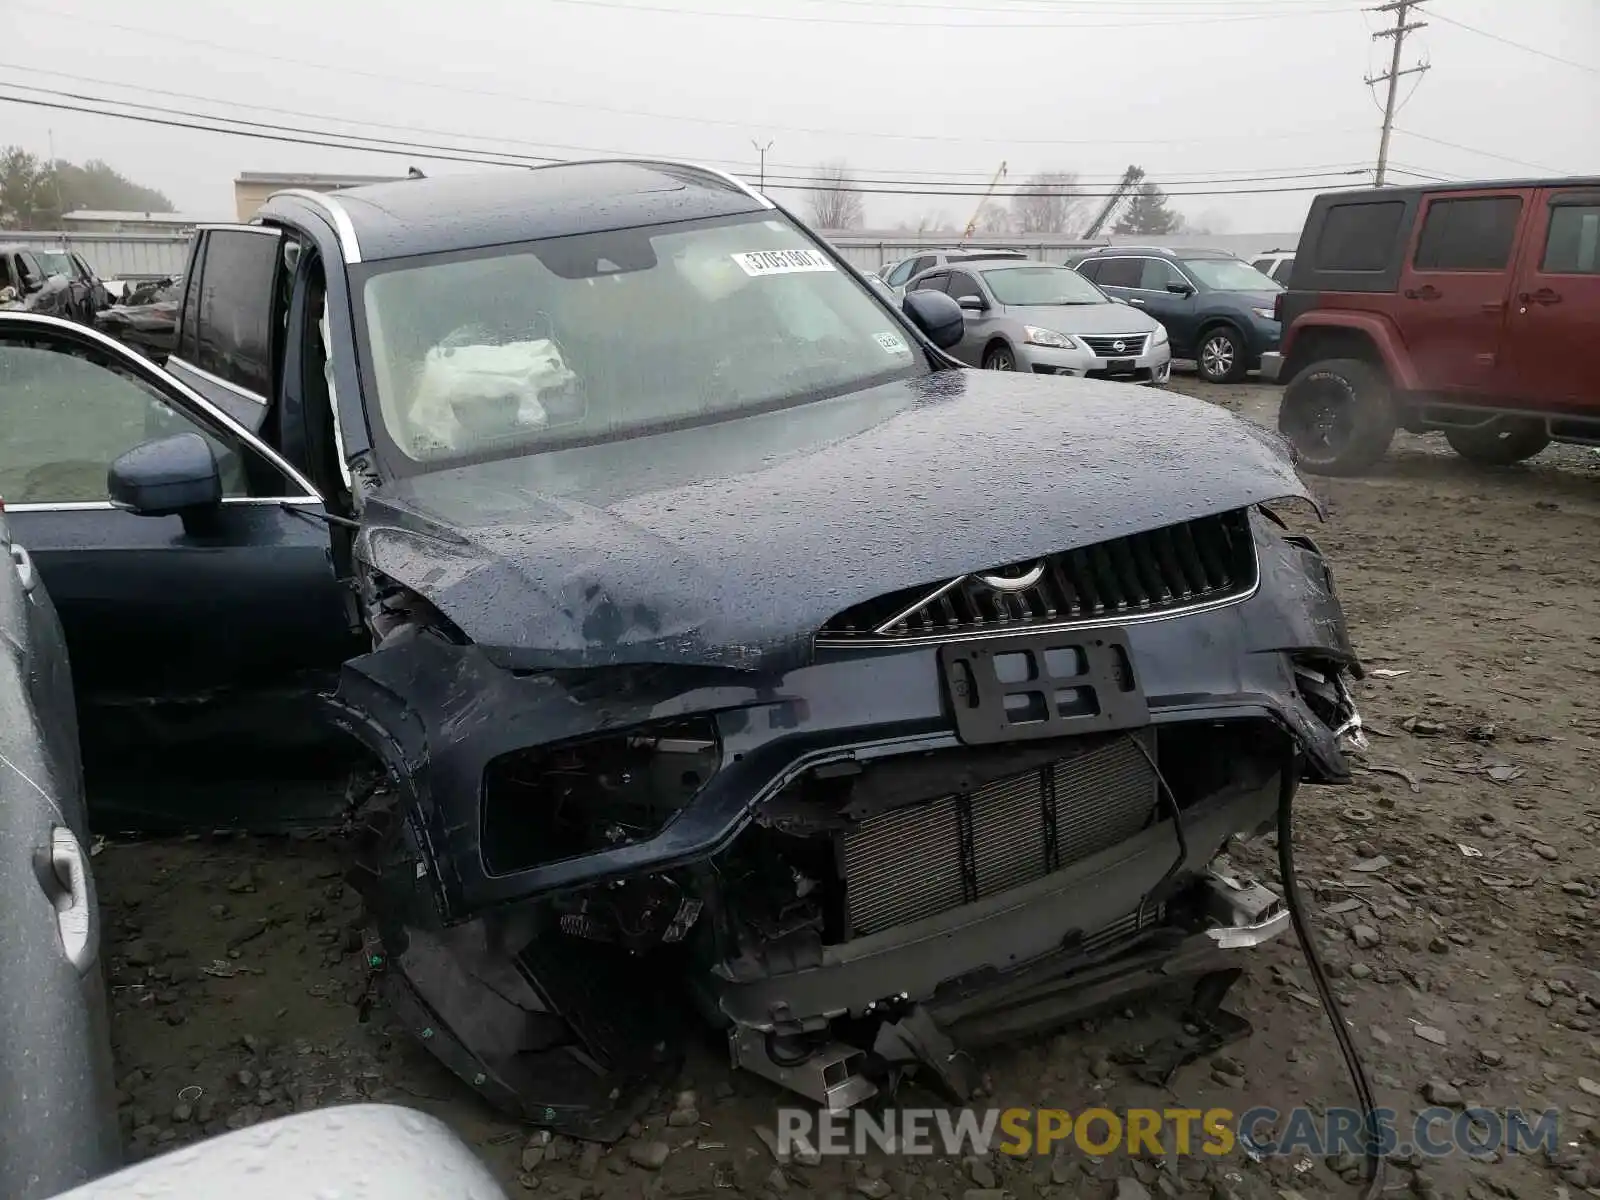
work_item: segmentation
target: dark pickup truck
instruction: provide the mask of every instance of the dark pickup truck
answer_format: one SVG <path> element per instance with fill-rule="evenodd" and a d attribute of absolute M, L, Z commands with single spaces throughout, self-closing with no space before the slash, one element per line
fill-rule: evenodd
<path fill-rule="evenodd" d="M 198 230 L 166 369 L 93 329 L 31 314 L 0 313 L 0 493 L 67 630 L 89 770 L 111 759 L 227 768 L 234 753 L 314 749 L 318 730 L 340 730 L 386 769 L 389 784 L 345 814 L 362 835 L 352 877 L 367 904 L 375 990 L 471 1088 L 521 1118 L 592 1137 L 620 1136 L 673 1064 L 685 1017 L 721 1029 L 736 1063 L 835 1108 L 861 1101 L 903 1065 L 919 1066 L 958 1098 L 973 1091 L 964 1048 L 1012 1038 L 1144 987 L 1197 982 L 1195 1019 L 1220 1000 L 1241 954 L 1287 927 L 1280 897 L 1226 869 L 1226 847 L 1270 826 L 1301 780 L 1346 781 L 1341 737 L 1360 727 L 1345 681 L 1360 670 L 1324 557 L 1284 524 L 1275 502 L 1310 499 L 1281 440 L 1209 404 L 1098 381 L 967 370 L 943 351 L 962 335 L 960 306 L 935 291 L 889 301 L 785 210 L 723 173 L 683 164 L 612 160 L 274 196 L 254 224 Z M 247 823 L 264 815 L 216 786 L 193 824 Z"/>

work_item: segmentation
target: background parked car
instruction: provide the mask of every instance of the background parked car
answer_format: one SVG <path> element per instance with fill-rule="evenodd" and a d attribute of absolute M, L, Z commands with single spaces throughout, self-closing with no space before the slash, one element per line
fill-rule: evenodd
<path fill-rule="evenodd" d="M 36 251 L 36 257 L 48 274 L 61 276 L 67 280 L 70 294 L 70 304 L 74 318 L 89 323 L 93 323 L 94 315 L 109 304 L 110 300 L 106 287 L 79 253 L 62 248 L 49 248 Z"/>
<path fill-rule="evenodd" d="M 30 246 L 15 245 L 0 245 L 0 306 L 47 315 L 72 318 L 75 314 L 71 306 L 71 288 L 65 277 L 50 275 Z"/>
<path fill-rule="evenodd" d="M 1148 311 L 1170 331 L 1172 356 L 1196 360 L 1201 376 L 1212 383 L 1235 382 L 1259 367 L 1262 354 L 1277 349 L 1281 330 L 1272 308 L 1281 286 L 1236 256 L 1215 250 L 1120 246 L 1089 251 L 1069 263 L 1109 294 Z"/>
<path fill-rule="evenodd" d="M 139 350 L 157 362 L 163 362 L 175 348 L 178 309 L 183 293 L 183 279 L 179 278 L 144 283 L 130 289 L 123 301 L 97 313 L 94 319 L 96 328 Z"/>
<path fill-rule="evenodd" d="M 958 262 L 1020 260 L 1028 260 L 1028 255 L 1021 250 L 973 248 L 955 248 L 942 250 L 928 250 L 895 263 L 884 264 L 877 274 L 898 295 L 903 295 L 910 280 L 925 271 L 934 267 Z"/>
<path fill-rule="evenodd" d="M 1256 257 L 1250 265 L 1287 289 L 1289 285 L 1295 259 L 1295 251 L 1273 250 Z"/>
<path fill-rule="evenodd" d="M 61 627 L 29 554 L 11 541 L 4 516 L 0 514 L 0 914 L 0 1015 L 5 1031 L 0 1052 L 0 1196 L 16 1200 L 48 1197 L 111 1169 L 119 1160 L 106 991 L 99 958 L 99 919 L 91 872 L 72 685 Z"/>
<path fill-rule="evenodd" d="M 935 268 L 913 278 L 907 291 L 933 290 L 947 292 L 965 311 L 964 337 L 950 352 L 967 363 L 988 369 L 1122 380 L 1141 383 L 1163 383 L 1169 378 L 1171 356 L 1166 329 L 1145 311 L 1110 298 L 1090 281 L 1067 267 L 1027 261 L 990 261 Z"/>

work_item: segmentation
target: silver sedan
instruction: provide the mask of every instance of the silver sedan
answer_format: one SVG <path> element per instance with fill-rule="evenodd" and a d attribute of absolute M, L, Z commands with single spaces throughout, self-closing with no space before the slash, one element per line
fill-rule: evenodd
<path fill-rule="evenodd" d="M 970 365 L 991 369 L 1107 379 L 1143 384 L 1164 385 L 1170 377 L 1171 352 L 1166 329 L 1148 313 L 1111 298 L 1071 268 L 1030 261 L 938 266 L 915 277 L 906 290 L 940 289 L 955 299 L 965 312 L 964 338 L 949 352 Z"/>

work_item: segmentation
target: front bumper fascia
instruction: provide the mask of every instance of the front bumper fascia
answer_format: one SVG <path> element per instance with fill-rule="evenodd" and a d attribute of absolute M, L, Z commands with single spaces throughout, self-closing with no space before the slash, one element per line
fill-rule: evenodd
<path fill-rule="evenodd" d="M 338 690 L 329 700 L 336 720 L 383 759 L 398 782 L 439 916 L 447 923 L 559 891 L 685 866 L 720 853 L 744 830 L 758 805 L 818 764 L 958 747 L 934 645 L 818 649 L 814 664 L 772 675 L 712 668 L 644 665 L 522 675 L 494 665 L 479 647 L 420 637 L 346 663 Z M 1338 600 L 1322 558 L 1308 545 L 1285 537 L 1260 516 L 1253 518 L 1260 567 L 1258 587 L 1246 597 L 1220 606 L 1120 624 L 1154 725 L 1260 717 L 1284 729 L 1300 750 L 1310 779 L 1342 783 L 1349 771 L 1335 735 L 1301 696 L 1293 657 L 1356 665 Z M 690 803 L 652 837 L 495 876 L 487 871 L 480 848 L 482 786 L 487 762 L 509 752 L 695 714 L 714 714 L 722 746 L 722 766 Z"/>

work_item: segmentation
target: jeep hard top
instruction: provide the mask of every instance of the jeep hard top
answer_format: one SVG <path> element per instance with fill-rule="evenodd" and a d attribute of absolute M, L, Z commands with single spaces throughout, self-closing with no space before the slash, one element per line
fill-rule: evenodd
<path fill-rule="evenodd" d="M 1265 357 L 1263 374 L 1287 381 L 1278 421 L 1308 469 L 1323 474 L 1359 474 L 1383 457 L 1398 427 L 1415 432 L 1442 431 L 1455 451 L 1474 461 L 1503 465 L 1531 457 L 1553 441 L 1600 446 L 1600 386 L 1586 345 L 1600 327 L 1600 178 L 1496 182 L 1330 193 L 1315 199 L 1300 239 L 1289 289 L 1278 300 L 1284 331 L 1281 353 Z"/>

